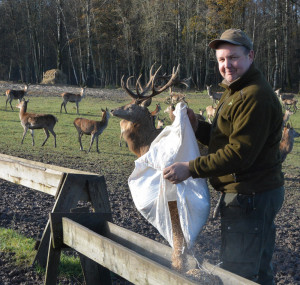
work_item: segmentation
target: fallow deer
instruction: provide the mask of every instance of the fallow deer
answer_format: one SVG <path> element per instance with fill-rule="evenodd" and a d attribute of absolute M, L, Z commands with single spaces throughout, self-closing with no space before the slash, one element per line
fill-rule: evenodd
<path fill-rule="evenodd" d="M 176 84 L 179 67 L 173 69 L 172 75 L 168 79 L 169 81 L 163 86 L 158 89 L 155 88 L 155 81 L 157 78 L 157 74 L 161 67 L 159 67 L 152 75 L 153 65 L 151 66 L 150 73 L 150 78 L 144 90 L 139 83 L 140 77 L 137 79 L 136 88 L 136 94 L 129 89 L 128 80 L 127 80 L 126 86 L 122 76 L 121 84 L 123 88 L 133 100 L 133 101 L 126 105 L 112 110 L 112 115 L 130 122 L 127 126 L 123 133 L 123 136 L 128 145 L 130 151 L 134 153 L 138 158 L 148 151 L 152 142 L 161 131 L 155 128 L 152 121 L 150 112 L 144 104 L 145 101 L 161 93 L 171 86 Z M 171 218 L 173 237 L 173 246 L 172 267 L 178 270 L 183 270 L 183 256 L 182 249 L 184 245 L 184 239 L 180 223 L 177 205 L 177 201 L 170 201 L 168 204 Z M 145 97 L 145 95 L 151 88 L 152 94 Z"/>
<path fill-rule="evenodd" d="M 210 124 L 212 122 L 211 119 L 212 118 L 215 116 L 216 107 L 214 107 L 210 105 L 211 106 L 208 106 L 206 107 L 207 119 Z"/>
<path fill-rule="evenodd" d="M 16 107 L 20 109 L 19 118 L 20 116 L 21 125 L 23 126 L 24 130 L 22 139 L 21 144 L 23 144 L 24 139 L 28 129 L 30 130 L 32 138 L 32 145 L 34 146 L 35 142 L 34 141 L 34 129 L 44 129 L 45 135 L 46 133 L 46 138 L 43 143 L 42 146 L 44 146 L 49 137 L 49 132 L 53 135 L 54 139 L 54 147 L 56 147 L 56 135 L 54 131 L 54 127 L 56 123 L 58 120 L 54 115 L 48 114 L 43 114 L 27 113 L 27 105 L 29 101 L 29 100 L 22 99 Z"/>
<path fill-rule="evenodd" d="M 212 85 L 208 86 L 209 85 L 206 85 L 207 91 L 210 98 L 211 98 L 213 102 L 213 106 L 217 104 L 217 100 L 218 102 L 221 98 L 222 94 L 222 92 L 212 92 L 211 89 Z"/>
<path fill-rule="evenodd" d="M 196 112 L 195 115 L 197 119 L 198 120 L 205 121 L 206 119 L 204 116 L 204 111 L 200 109 L 199 108 L 199 113 L 197 114 Z"/>
<path fill-rule="evenodd" d="M 91 135 L 91 139 L 90 144 L 88 151 L 89 153 L 90 151 L 92 146 L 95 139 L 96 139 L 96 147 L 97 153 L 99 153 L 98 142 L 99 135 L 104 131 L 108 124 L 110 114 L 107 108 L 105 109 L 107 110 L 101 109 L 102 113 L 102 116 L 101 121 L 91 120 L 83 118 L 76 118 L 73 123 L 78 133 L 78 138 L 80 146 L 80 150 L 83 151 L 83 150 L 81 139 L 84 133 L 86 135 Z"/>
<path fill-rule="evenodd" d="M 294 99 L 295 95 L 296 94 L 288 93 L 281 93 L 281 88 L 278 89 L 274 91 L 278 97 L 279 98 L 282 100 L 289 99 Z"/>
<path fill-rule="evenodd" d="M 5 92 L 7 98 L 6 101 L 6 110 L 8 101 L 10 105 L 12 110 L 13 110 L 12 103 L 11 105 L 12 100 L 19 100 L 19 103 L 27 93 L 27 92 L 29 85 L 30 84 L 25 84 L 24 89 L 22 90 L 16 90 L 10 89 Z"/>
<path fill-rule="evenodd" d="M 281 160 L 282 164 L 285 160 L 288 154 L 292 151 L 294 142 L 294 138 L 299 137 L 300 135 L 299 133 L 295 131 L 293 127 L 288 123 L 283 129 L 282 132 L 282 137 L 280 143 L 279 149 L 280 149 Z"/>
<path fill-rule="evenodd" d="M 71 102 L 76 104 L 77 115 L 78 114 L 79 116 L 79 103 L 85 96 L 86 88 L 84 87 L 85 88 L 81 88 L 81 90 L 80 94 L 76 94 L 67 92 L 62 93 L 61 95 L 63 99 L 63 101 L 61 105 L 60 114 L 62 111 L 62 107 L 64 107 L 66 113 L 67 113 L 66 106 L 68 102 Z"/>

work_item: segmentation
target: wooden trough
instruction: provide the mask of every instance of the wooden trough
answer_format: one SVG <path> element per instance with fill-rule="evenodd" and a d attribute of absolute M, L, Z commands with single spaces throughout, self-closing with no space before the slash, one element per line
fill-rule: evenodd
<path fill-rule="evenodd" d="M 10 156 L 0 154 L 0 178 L 55 196 L 56 200 L 45 229 L 34 261 L 46 268 L 45 284 L 56 284 L 61 250 L 68 247 L 78 251 L 85 281 L 87 285 L 102 284 L 111 284 L 110 270 L 135 284 L 163 285 L 168 284 L 200 284 L 190 278 L 170 269 L 172 249 L 162 244 L 111 223 L 111 213 L 106 185 L 104 177 L 96 174 L 50 165 Z M 257 284 L 208 263 L 202 263 L 202 269 L 217 277 L 221 283 L 233 285 L 238 284 Z M 76 208 L 78 201 L 91 201 L 94 212 L 83 212 Z M 187 262 L 190 269 L 197 268 L 197 261 L 190 256 Z"/>

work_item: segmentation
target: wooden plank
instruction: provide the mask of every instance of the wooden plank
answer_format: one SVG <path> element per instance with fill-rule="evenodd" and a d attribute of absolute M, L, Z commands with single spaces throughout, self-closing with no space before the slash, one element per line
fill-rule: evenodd
<path fill-rule="evenodd" d="M 49 216 L 51 232 L 51 236 L 52 244 L 53 248 L 59 248 L 63 247 L 63 237 L 62 218 L 65 217 L 70 219 L 78 223 L 83 225 L 93 231 L 100 234 L 104 231 L 104 226 L 107 220 L 111 217 L 110 213 L 84 213 L 50 213 Z"/>
<path fill-rule="evenodd" d="M 146 284 L 150 285 L 169 284 L 175 285 L 192 284 L 196 284 L 198 283 L 182 276 L 176 272 L 165 267 L 158 263 L 138 254 L 132 250 L 128 249 L 113 241 L 98 234 L 67 218 L 63 218 L 63 229 L 64 243 L 81 253 L 131 282 L 135 284 Z"/>
<path fill-rule="evenodd" d="M 0 178 L 5 180 L 31 188 L 54 196 L 61 183 L 63 176 L 63 172 L 58 171 L 44 167 L 39 165 L 31 164 L 30 161 L 26 162 L 16 160 L 12 159 L 6 158 L 1 155 L 0 158 Z"/>

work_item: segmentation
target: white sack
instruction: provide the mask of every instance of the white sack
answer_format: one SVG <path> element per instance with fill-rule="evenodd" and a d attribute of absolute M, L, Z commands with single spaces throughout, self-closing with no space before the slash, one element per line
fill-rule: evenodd
<path fill-rule="evenodd" d="M 177 200 L 179 214 L 181 226 L 188 248 L 192 247 L 199 233 L 206 222 L 209 214 L 210 206 L 210 198 L 206 180 L 200 178 L 196 179 L 190 178 L 178 184 L 174 185 L 163 178 L 163 169 L 175 162 L 191 161 L 200 155 L 195 135 L 187 115 L 187 106 L 182 102 L 177 104 L 174 113 L 176 117 L 172 125 L 165 127 L 151 145 L 149 151 L 135 161 L 135 168 L 128 180 L 130 190 L 135 204 L 137 208 L 141 213 L 160 233 L 169 243 L 173 247 L 172 229 L 170 215 L 168 208 L 168 201 L 172 201 Z"/>

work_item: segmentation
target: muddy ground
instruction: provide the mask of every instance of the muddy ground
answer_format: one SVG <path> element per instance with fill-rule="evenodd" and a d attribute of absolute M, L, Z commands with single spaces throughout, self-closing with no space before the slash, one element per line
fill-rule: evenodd
<path fill-rule="evenodd" d="M 79 160 L 73 157 L 62 157 L 44 153 L 24 154 L 20 152 L 12 152 L 8 149 L 4 149 L 1 153 L 65 167 L 104 174 L 109 195 L 110 203 L 113 213 L 113 222 L 121 226 L 162 243 L 167 244 L 154 227 L 145 220 L 135 208 L 127 184 L 127 179 L 135 166 L 131 163 L 125 163 L 118 167 L 111 166 L 114 171 L 104 171 L 97 159 L 89 163 Z M 300 167 L 294 167 L 284 166 L 286 195 L 284 205 L 277 218 L 277 232 L 276 247 L 274 257 L 274 264 L 276 284 L 300 284 L 300 261 L 299 246 L 300 242 L 299 227 L 299 203 Z M 41 236 L 54 203 L 54 197 L 24 187 L 0 180 L 0 227 L 11 228 L 26 236 L 38 240 Z M 0 245 L 0 285 L 33 284 L 43 284 L 43 276 L 38 274 L 30 267 L 15 267 L 14 262 L 14 256 L 3 251 Z M 199 237 L 195 249 L 196 255 L 215 265 L 219 264 L 220 229 L 219 220 L 212 220 L 211 215 Z M 83 284 L 83 280 L 77 280 L 73 278 L 59 278 L 59 284 Z M 211 188 L 212 210 L 216 203 L 217 197 L 216 193 Z M 129 284 L 121 279 L 114 279 L 115 284 Z M 0 87 L 6 88 L 6 85 L 0 82 Z M 56 87 L 58 95 L 61 87 Z M 94 96 L 99 96 L 100 91 Z"/>

